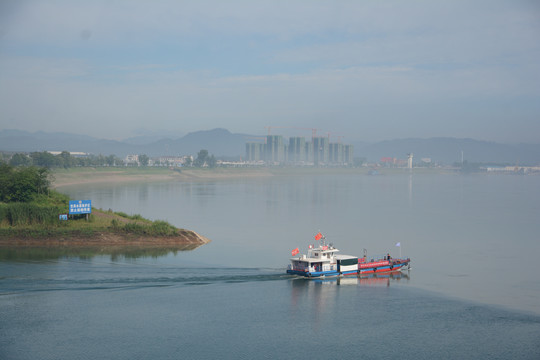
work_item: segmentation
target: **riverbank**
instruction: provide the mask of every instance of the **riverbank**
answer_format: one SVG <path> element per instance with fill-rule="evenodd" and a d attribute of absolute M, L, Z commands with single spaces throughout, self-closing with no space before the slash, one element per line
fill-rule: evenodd
<path fill-rule="evenodd" d="M 56 226 L 47 226 L 40 224 L 21 226 L 0 226 L 0 247 L 57 247 L 68 246 L 72 247 L 105 246 L 123 246 L 127 245 L 136 247 L 179 246 L 183 247 L 187 245 L 197 247 L 211 241 L 193 231 L 174 227 L 166 222 L 160 221 L 153 222 L 136 215 L 131 217 L 121 213 L 115 213 L 98 209 L 93 209 L 88 221 L 82 218 L 63 221 Z"/>
<path fill-rule="evenodd" d="M 0 235 L 0 247 L 63 247 L 67 246 L 84 248 L 89 247 L 97 248 L 108 247 L 120 247 L 127 246 L 139 248 L 160 248 L 166 246 L 179 246 L 182 250 L 187 249 L 191 250 L 209 242 L 209 240 L 192 231 L 186 231 L 186 234 L 181 234 L 173 236 L 166 236 L 154 237 L 115 233 L 105 230 L 101 232 L 97 232 L 93 234 L 84 234 L 79 232 L 63 233 L 56 234 L 54 231 L 50 231 L 49 235 L 41 236 L 30 236 L 20 233 L 14 233 L 11 235 Z"/>
<path fill-rule="evenodd" d="M 269 167 L 247 168 L 224 168 L 202 169 L 198 168 L 178 169 L 142 167 L 135 168 L 125 167 L 103 167 L 101 168 L 82 168 L 58 169 L 53 171 L 54 180 L 52 184 L 53 188 L 89 184 L 117 184 L 137 182 L 182 181 L 212 181 L 247 178 L 257 178 L 281 176 L 307 176 L 348 174 L 369 176 L 372 169 L 366 167 L 356 168 L 326 168 L 304 167 Z M 377 175 L 397 175 L 410 174 L 409 169 L 393 168 L 382 168 L 377 170 Z M 413 169 L 412 173 L 417 174 L 450 173 L 448 170 L 424 168 Z"/>
<path fill-rule="evenodd" d="M 137 168 L 121 167 L 116 168 L 108 167 L 101 168 L 82 168 L 58 169 L 53 171 L 53 177 L 52 186 L 56 188 L 64 186 L 103 183 L 111 184 L 112 183 L 147 182 L 170 181 L 197 181 L 227 179 L 259 177 L 273 176 L 274 174 L 267 168 L 233 168 L 199 169 L 195 168 L 189 169 L 179 169 L 159 168 L 141 167 Z"/>

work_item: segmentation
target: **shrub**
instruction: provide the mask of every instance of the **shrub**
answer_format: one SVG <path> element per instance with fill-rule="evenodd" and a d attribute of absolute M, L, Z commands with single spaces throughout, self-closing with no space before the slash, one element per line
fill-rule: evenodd
<path fill-rule="evenodd" d="M 176 228 L 169 224 L 168 222 L 164 221 L 158 221 L 160 220 L 153 222 L 150 228 L 152 235 L 163 236 L 175 235 L 177 232 L 176 233 Z"/>
<path fill-rule="evenodd" d="M 119 229 L 120 225 L 119 221 L 117 219 L 113 219 L 112 218 L 111 223 L 112 228 L 116 230 Z"/>
<path fill-rule="evenodd" d="M 129 215 L 124 212 L 115 212 L 116 215 L 126 218 L 129 218 Z"/>
<path fill-rule="evenodd" d="M 44 194 L 48 192 L 50 184 L 50 174 L 48 170 L 44 168 L 29 167 L 23 168 L 18 168 L 5 164 L 0 164 L 0 202 L 29 202 L 36 196 L 40 194 Z"/>

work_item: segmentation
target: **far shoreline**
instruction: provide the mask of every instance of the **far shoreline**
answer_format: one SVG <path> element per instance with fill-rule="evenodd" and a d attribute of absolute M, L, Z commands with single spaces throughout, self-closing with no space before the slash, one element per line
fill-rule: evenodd
<path fill-rule="evenodd" d="M 224 180 L 227 179 L 262 177 L 273 176 L 271 172 L 266 169 L 243 168 L 239 169 L 191 169 L 147 168 L 143 167 L 137 168 L 113 167 L 88 167 L 90 168 L 62 169 L 53 170 L 53 176 L 52 187 L 56 189 L 66 186 L 72 186 L 88 184 L 117 184 L 138 182 L 142 182 L 195 181 Z"/>
<path fill-rule="evenodd" d="M 114 184 L 160 182 L 178 181 L 182 182 L 217 181 L 253 178 L 251 179 L 284 176 L 312 176 L 335 175 L 352 175 L 369 176 L 371 168 L 364 167 L 360 168 L 318 168 L 308 167 L 296 168 L 282 167 L 240 168 L 215 168 L 211 169 L 205 168 L 177 168 L 173 169 L 167 168 L 137 167 L 90 167 L 86 168 L 56 169 L 52 171 L 53 176 L 52 187 L 56 189 L 63 187 L 91 184 Z M 413 170 L 398 168 L 377 168 L 378 175 L 436 174 L 450 174 L 454 172 L 444 169 L 417 168 Z"/>

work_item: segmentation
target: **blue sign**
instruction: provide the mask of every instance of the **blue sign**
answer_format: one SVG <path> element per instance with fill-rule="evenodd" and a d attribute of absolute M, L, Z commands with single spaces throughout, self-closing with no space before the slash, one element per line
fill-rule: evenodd
<path fill-rule="evenodd" d="M 73 201 L 69 201 L 69 214 L 90 214 L 91 212 L 91 200 L 77 200 Z"/>
<path fill-rule="evenodd" d="M 67 221 L 68 219 L 68 215 L 66 214 L 60 214 L 59 216 L 59 220 L 63 221 Z"/>

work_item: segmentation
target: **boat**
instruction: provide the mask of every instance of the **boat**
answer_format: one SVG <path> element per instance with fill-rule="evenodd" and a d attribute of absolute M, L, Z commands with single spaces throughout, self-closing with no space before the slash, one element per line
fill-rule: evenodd
<path fill-rule="evenodd" d="M 388 254 L 385 256 L 370 258 L 368 261 L 367 252 L 365 249 L 362 257 L 339 254 L 340 250 L 336 248 L 333 244 L 326 244 L 324 236 L 319 232 L 315 237 L 316 241 L 322 240 L 318 246 L 310 245 L 307 254 L 301 254 L 300 256 L 298 247 L 291 252 L 293 256 L 287 270 L 287 274 L 303 276 L 309 278 L 315 278 L 332 276 L 363 275 L 376 274 L 400 271 L 410 269 L 410 258 L 393 258 Z"/>

